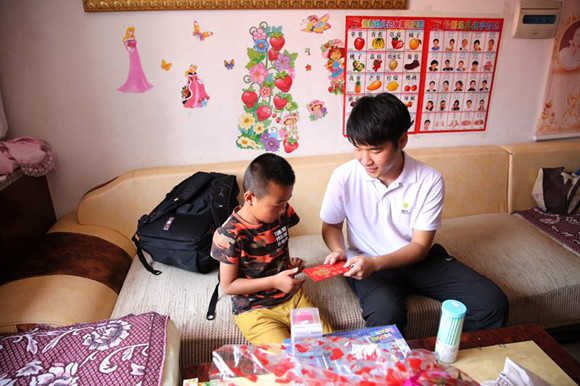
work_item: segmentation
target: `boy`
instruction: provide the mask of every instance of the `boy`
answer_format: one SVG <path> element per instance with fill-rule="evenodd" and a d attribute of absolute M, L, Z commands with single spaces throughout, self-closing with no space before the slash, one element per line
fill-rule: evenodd
<path fill-rule="evenodd" d="M 358 100 L 347 121 L 347 136 L 354 149 L 354 159 L 336 168 L 329 181 L 320 212 L 323 238 L 330 251 L 324 262 L 328 264 L 344 261 L 349 270 L 344 274 L 359 300 L 367 327 L 395 324 L 403 334 L 407 324 L 406 299 L 409 294 L 418 294 L 439 300 L 454 299 L 464 303 L 467 308 L 463 330 L 468 331 L 503 327 L 507 319 L 509 305 L 501 289 L 489 280 L 450 256 L 441 245 L 434 243 L 435 232 L 440 229 L 444 197 L 444 181 L 438 171 L 408 155 L 404 150 L 408 140 L 407 130 L 413 123 L 407 107 L 394 94 L 384 93 L 373 97 L 366 96 Z M 345 224 L 347 228 L 346 238 L 343 232 Z"/>
<path fill-rule="evenodd" d="M 243 182 L 244 192 L 244 204 L 240 207 L 235 208 L 232 214 L 214 234 L 211 256 L 220 262 L 220 277 L 221 285 L 225 293 L 232 295 L 234 319 L 246 339 L 253 344 L 281 344 L 283 340 L 290 337 L 290 309 L 315 307 L 301 288 L 305 279 L 295 279 L 295 275 L 302 271 L 305 263 L 299 258 L 290 258 L 288 246 L 288 229 L 299 222 L 299 217 L 288 202 L 292 194 L 295 176 L 291 166 L 285 159 L 272 153 L 265 153 L 254 159 L 246 169 Z M 325 320 L 322 320 L 324 333 L 332 332 Z"/>

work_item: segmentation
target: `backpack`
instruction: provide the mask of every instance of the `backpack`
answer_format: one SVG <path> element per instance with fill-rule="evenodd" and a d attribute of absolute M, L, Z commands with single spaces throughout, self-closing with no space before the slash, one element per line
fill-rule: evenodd
<path fill-rule="evenodd" d="M 174 266 L 190 271 L 202 273 L 208 273 L 220 264 L 210 256 L 213 233 L 216 228 L 222 225 L 238 204 L 237 197 L 239 190 L 235 176 L 218 173 L 197 172 L 174 187 L 156 207 L 148 215 L 144 215 L 139 219 L 136 232 L 132 239 L 136 246 L 138 257 L 147 270 L 156 275 L 160 275 L 161 271 L 156 270 L 148 263 L 143 254 L 143 250 L 147 251 L 154 261 Z"/>

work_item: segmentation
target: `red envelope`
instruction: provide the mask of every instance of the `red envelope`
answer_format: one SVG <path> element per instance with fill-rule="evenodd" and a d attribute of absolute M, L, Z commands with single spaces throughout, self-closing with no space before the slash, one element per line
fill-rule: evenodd
<path fill-rule="evenodd" d="M 340 261 L 332 265 L 328 264 L 319 265 L 314 267 L 307 268 L 302 271 L 307 275 L 314 281 L 318 281 L 322 280 L 336 276 L 341 275 L 350 270 L 350 267 L 344 267 L 345 261 Z"/>

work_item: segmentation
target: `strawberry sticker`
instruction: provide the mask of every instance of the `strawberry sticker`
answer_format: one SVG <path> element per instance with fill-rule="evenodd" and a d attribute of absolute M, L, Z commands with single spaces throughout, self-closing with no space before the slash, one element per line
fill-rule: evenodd
<path fill-rule="evenodd" d="M 251 27 L 249 31 L 254 45 L 248 48 L 247 53 L 249 61 L 245 67 L 249 72 L 243 79 L 247 86 L 242 91 L 241 97 L 244 113 L 240 116 L 238 124 L 239 135 L 236 141 L 237 147 L 243 149 L 255 149 L 275 152 L 281 149 L 289 153 L 297 149 L 299 140 L 297 123 L 299 119 L 298 110 L 298 104 L 290 93 L 295 75 L 295 64 L 298 54 L 291 52 L 284 48 L 286 43 L 282 27 L 269 26 L 267 22 L 262 22 L 257 26 Z"/>
<path fill-rule="evenodd" d="M 285 73 L 282 73 L 278 75 L 275 81 L 275 85 L 280 91 L 285 92 L 285 93 L 289 91 L 292 85 L 292 78 Z"/>
<path fill-rule="evenodd" d="M 248 89 L 250 90 L 245 90 L 243 94 L 242 95 L 242 102 L 247 106 L 245 107 L 251 108 L 256 104 L 258 100 L 258 96 L 257 95 L 253 90 L 254 89 Z"/>

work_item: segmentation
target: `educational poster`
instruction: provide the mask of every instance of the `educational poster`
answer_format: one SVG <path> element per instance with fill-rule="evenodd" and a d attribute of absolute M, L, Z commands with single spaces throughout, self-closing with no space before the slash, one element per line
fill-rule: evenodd
<path fill-rule="evenodd" d="M 389 92 L 394 94 L 405 103 L 415 124 L 409 130 L 409 134 L 441 132 L 485 131 L 503 23 L 503 19 L 445 18 L 383 17 L 346 16 L 346 88 L 344 103 L 343 135 L 346 135 L 346 122 L 357 100 L 363 96 Z"/>

